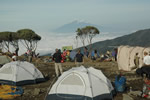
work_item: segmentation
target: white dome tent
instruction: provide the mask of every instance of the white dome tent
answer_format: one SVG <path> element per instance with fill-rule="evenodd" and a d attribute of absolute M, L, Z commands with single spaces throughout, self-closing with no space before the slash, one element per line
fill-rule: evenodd
<path fill-rule="evenodd" d="M 111 100 L 113 99 L 112 92 L 114 89 L 112 86 L 111 82 L 107 79 L 101 71 L 93 68 L 92 67 L 88 68 L 81 66 L 82 67 L 73 68 L 65 72 L 60 76 L 56 82 L 52 87 L 50 91 L 48 91 L 48 95 L 46 96 L 46 100 Z"/>
<path fill-rule="evenodd" d="M 44 81 L 45 80 L 41 72 L 32 64 L 28 62 L 16 61 L 15 62 L 11 62 L 6 64 L 1 67 L 3 68 L 0 68 L 0 83 L 14 85 L 18 85 L 31 84 L 36 83 L 42 81 Z"/>

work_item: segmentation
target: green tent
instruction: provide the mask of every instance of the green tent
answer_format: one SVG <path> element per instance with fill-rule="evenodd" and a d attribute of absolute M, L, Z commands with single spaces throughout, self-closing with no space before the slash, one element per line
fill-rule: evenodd
<path fill-rule="evenodd" d="M 6 56 L 0 56 L 0 65 L 3 65 L 12 61 L 10 57 Z"/>

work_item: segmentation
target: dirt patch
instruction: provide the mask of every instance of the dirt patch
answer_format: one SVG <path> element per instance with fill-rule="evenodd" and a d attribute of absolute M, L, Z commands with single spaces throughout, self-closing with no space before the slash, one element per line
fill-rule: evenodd
<path fill-rule="evenodd" d="M 16 100 L 44 100 L 50 85 L 52 85 L 54 83 L 55 75 L 54 64 L 52 61 L 51 63 L 42 61 L 40 60 L 36 61 L 36 59 L 33 63 L 45 76 L 47 80 L 45 82 L 32 85 L 28 85 L 22 86 L 24 90 L 24 94 L 20 97 L 13 99 Z M 115 76 L 121 72 L 118 70 L 117 63 L 115 62 L 101 62 L 97 61 L 93 62 L 92 61 L 88 61 L 85 63 L 85 67 L 91 67 L 91 66 L 96 68 L 102 70 L 102 71 L 107 77 L 108 78 L 113 82 L 114 82 Z M 143 80 L 134 73 L 124 72 L 121 73 L 127 78 L 127 91 L 124 93 L 117 93 L 117 94 L 114 98 L 114 100 L 122 100 L 123 96 L 121 95 L 126 94 L 129 92 L 129 87 L 132 87 L 133 90 L 142 90 L 143 82 Z M 75 67 L 75 63 L 73 62 L 67 62 L 63 63 L 63 70 L 65 71 L 73 67 Z M 143 98 L 135 96 L 133 96 L 131 97 L 135 99 L 133 100 L 144 100 Z"/>

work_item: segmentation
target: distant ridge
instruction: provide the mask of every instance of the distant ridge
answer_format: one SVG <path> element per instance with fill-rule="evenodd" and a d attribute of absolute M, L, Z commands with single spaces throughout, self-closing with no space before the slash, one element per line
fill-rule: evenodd
<path fill-rule="evenodd" d="M 130 34 L 119 37 L 118 37 L 114 39 L 109 40 L 101 41 L 94 43 L 93 44 L 92 48 L 95 49 L 97 49 L 100 53 L 104 53 L 108 50 L 112 50 L 112 49 L 121 45 L 137 46 L 148 47 L 150 47 L 150 29 L 143 29 L 145 30 L 140 30 Z M 88 46 L 87 46 L 88 48 L 90 47 Z"/>
<path fill-rule="evenodd" d="M 82 28 L 86 26 L 94 26 L 98 28 L 99 30 L 100 26 L 89 23 L 81 21 L 78 21 L 76 20 L 72 22 L 61 26 L 58 28 L 53 30 L 53 32 L 62 33 L 72 33 L 76 32 L 77 28 Z"/>

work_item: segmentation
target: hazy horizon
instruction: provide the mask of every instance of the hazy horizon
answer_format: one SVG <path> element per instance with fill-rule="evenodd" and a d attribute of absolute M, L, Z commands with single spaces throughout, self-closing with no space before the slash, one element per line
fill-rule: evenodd
<path fill-rule="evenodd" d="M 43 0 L 45 1 L 39 0 L 0 0 L 0 32 L 5 31 L 16 31 L 20 29 L 24 29 L 27 28 L 31 29 L 41 36 L 46 40 L 55 38 L 56 37 L 52 30 L 69 23 L 75 21 L 73 20 L 82 21 L 104 27 L 111 28 L 113 29 L 112 33 L 108 32 L 110 34 L 117 33 L 117 35 L 129 34 L 138 30 L 150 28 L 150 15 L 149 10 L 150 12 L 150 1 L 146 0 L 60 0 Z M 67 44 L 67 38 L 66 41 L 65 42 L 63 34 L 60 35 L 62 35 L 59 39 L 59 41 L 53 41 L 56 46 L 60 44 L 61 44 L 62 47 L 61 41 L 63 41 L 66 45 L 70 45 L 69 43 Z M 51 46 L 49 47 L 54 47 L 52 43 L 47 41 L 43 42 L 43 38 L 40 42 L 39 47 L 43 47 L 41 43 L 46 43 Z M 94 41 L 98 41 L 102 39 L 101 38 L 97 38 L 96 37 Z M 112 38 L 109 36 L 114 36 L 109 34 L 107 38 Z M 69 36 L 68 37 L 72 37 L 72 34 Z M 48 37 L 44 36 L 48 34 Z M 103 34 L 101 33 L 99 37 Z M 49 48 L 48 46 L 44 48 Z"/>

